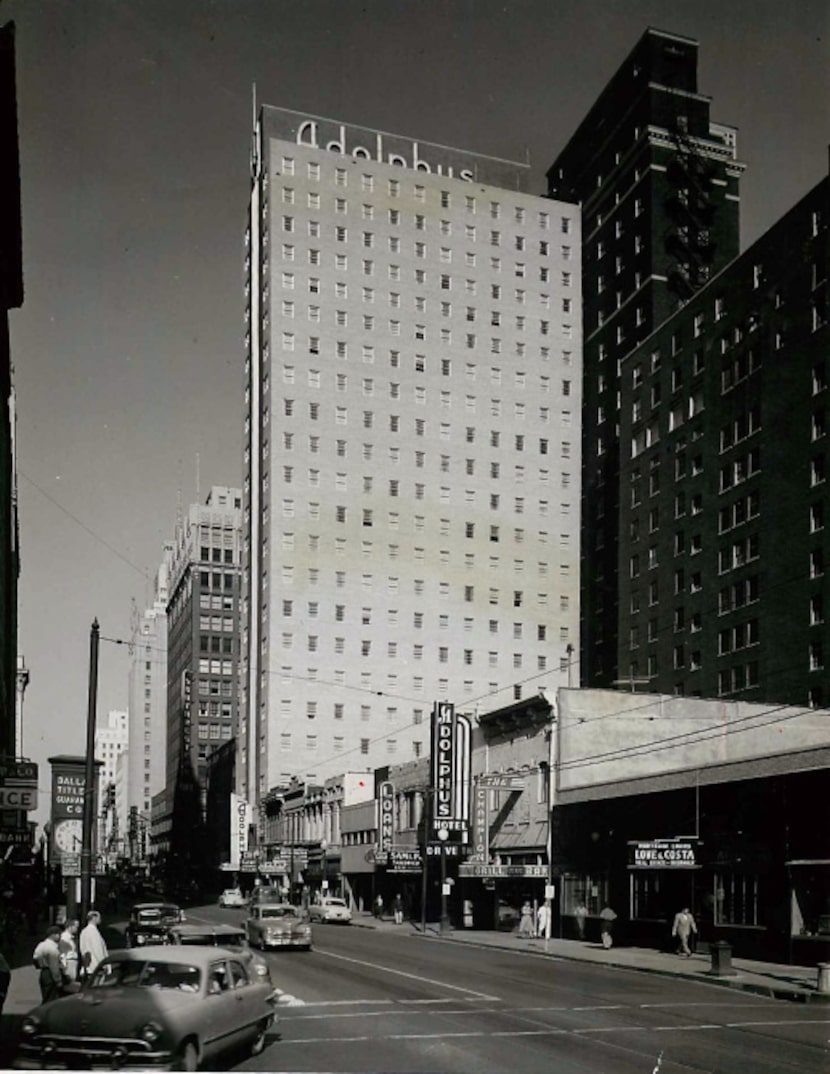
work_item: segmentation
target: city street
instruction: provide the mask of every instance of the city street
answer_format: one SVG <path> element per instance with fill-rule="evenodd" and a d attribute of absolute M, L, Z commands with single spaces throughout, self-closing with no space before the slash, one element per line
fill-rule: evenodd
<path fill-rule="evenodd" d="M 697 983 L 554 959 L 540 954 L 478 948 L 472 944 L 421 936 L 407 923 L 399 931 L 317 926 L 312 953 L 283 951 L 268 954 L 276 984 L 303 1004 L 281 1008 L 280 1039 L 271 1041 L 262 1056 L 243 1062 L 238 1069 L 316 1071 L 574 1072 L 625 1074 L 680 1071 L 749 1072 L 753 1074 L 830 1071 L 830 1009 L 792 1004 Z M 220 912 L 205 908 L 197 915 L 214 918 Z"/>

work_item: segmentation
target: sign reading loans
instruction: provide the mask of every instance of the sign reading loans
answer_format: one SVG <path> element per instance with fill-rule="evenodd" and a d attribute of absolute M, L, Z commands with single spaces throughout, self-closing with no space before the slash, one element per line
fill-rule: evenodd
<path fill-rule="evenodd" d="M 471 740 L 471 724 L 466 716 L 456 714 L 453 703 L 435 702 L 432 715 L 431 778 L 433 805 L 431 821 L 434 837 L 441 841 L 467 842 L 470 824 Z"/>
<path fill-rule="evenodd" d="M 687 839 L 659 839 L 648 841 L 629 841 L 629 868 L 697 868 L 695 841 Z"/>

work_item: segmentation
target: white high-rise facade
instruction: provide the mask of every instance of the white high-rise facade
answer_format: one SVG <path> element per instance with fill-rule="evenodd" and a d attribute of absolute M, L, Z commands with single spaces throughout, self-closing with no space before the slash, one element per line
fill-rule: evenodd
<path fill-rule="evenodd" d="M 243 694 L 238 731 L 237 789 L 252 802 L 294 776 L 316 782 L 338 773 L 407 760 L 429 752 L 429 717 L 434 699 L 453 701 L 462 712 L 489 711 L 544 687 L 567 685 L 569 655 L 578 645 L 581 360 L 580 227 L 578 207 L 527 193 L 529 167 L 266 106 L 255 129 L 247 255 L 246 429 L 243 538 Z"/>

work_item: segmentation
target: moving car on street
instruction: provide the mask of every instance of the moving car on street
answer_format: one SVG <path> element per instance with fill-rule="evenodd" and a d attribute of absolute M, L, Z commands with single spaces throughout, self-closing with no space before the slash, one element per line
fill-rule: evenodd
<path fill-rule="evenodd" d="M 263 1052 L 267 1032 L 275 1021 L 276 994 L 269 983 L 255 980 L 234 952 L 219 948 L 152 945 L 141 949 L 117 951 L 102 962 L 80 992 L 40 1005 L 23 1019 L 16 1069 L 40 1069 L 46 1067 L 173 1070 L 226 1069 L 215 1060 L 231 1049 L 245 1047 L 252 1056 Z"/>
<path fill-rule="evenodd" d="M 309 922 L 328 922 L 342 924 L 351 924 L 352 914 L 350 908 L 344 899 L 337 897 L 324 897 L 311 904 L 308 909 Z"/>
<path fill-rule="evenodd" d="M 265 959 L 251 949 L 244 928 L 225 924 L 200 924 L 185 923 L 172 926 L 167 932 L 167 943 L 184 946 L 213 946 L 232 951 L 248 967 L 251 978 L 263 982 L 271 982 L 269 967 Z"/>
<path fill-rule="evenodd" d="M 129 920 L 125 930 L 125 943 L 127 947 L 138 947 L 155 943 L 164 943 L 168 929 L 173 925 L 185 921 L 185 916 L 178 904 L 167 902 L 143 902 L 134 904 L 130 912 Z"/>
<path fill-rule="evenodd" d="M 244 908 L 246 904 L 245 898 L 239 888 L 230 888 L 223 891 L 220 896 L 218 902 L 220 907 L 233 907 Z"/>
<path fill-rule="evenodd" d="M 262 903 L 253 907 L 246 921 L 246 930 L 249 942 L 263 950 L 269 947 L 296 947 L 311 951 L 312 943 L 312 929 L 304 913 L 292 905 L 285 903 Z"/>

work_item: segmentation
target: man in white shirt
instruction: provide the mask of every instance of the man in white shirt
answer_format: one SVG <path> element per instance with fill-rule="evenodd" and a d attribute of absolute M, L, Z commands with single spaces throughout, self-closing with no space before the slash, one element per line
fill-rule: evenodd
<path fill-rule="evenodd" d="M 99 928 L 101 916 L 98 911 L 92 910 L 87 915 L 87 924 L 81 932 L 79 939 L 80 964 L 82 973 L 89 976 L 93 973 L 99 964 L 108 954 L 108 949 Z"/>

